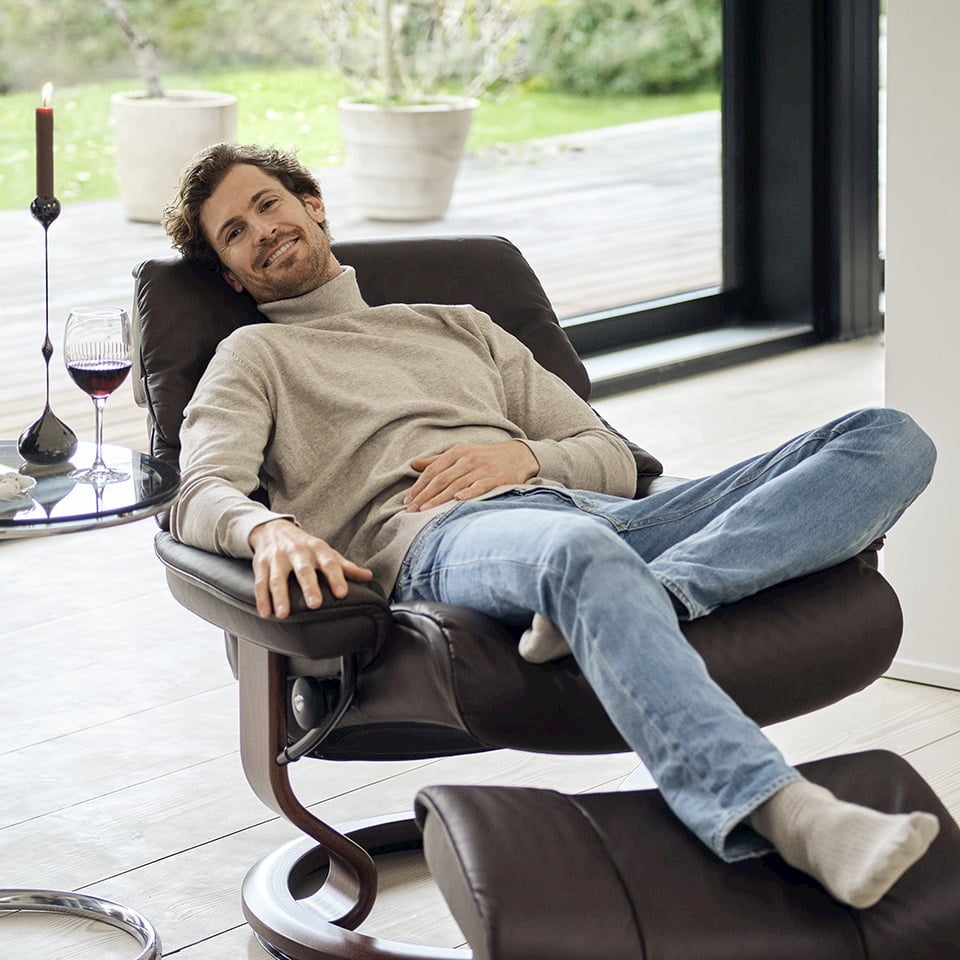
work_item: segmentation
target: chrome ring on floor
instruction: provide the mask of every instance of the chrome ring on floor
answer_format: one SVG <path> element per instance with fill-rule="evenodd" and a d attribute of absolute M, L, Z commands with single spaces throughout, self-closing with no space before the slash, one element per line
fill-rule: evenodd
<path fill-rule="evenodd" d="M 150 921 L 132 909 L 112 901 L 73 892 L 43 889 L 0 888 L 0 913 L 17 911 L 54 913 L 75 916 L 108 924 L 134 937 L 143 946 L 141 951 L 133 960 L 161 960 L 162 950 L 158 933 Z"/>

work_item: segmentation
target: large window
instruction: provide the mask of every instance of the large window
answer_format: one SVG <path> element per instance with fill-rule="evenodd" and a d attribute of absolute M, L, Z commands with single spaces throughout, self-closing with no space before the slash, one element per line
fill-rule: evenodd
<path fill-rule="evenodd" d="M 623 348 L 689 331 L 690 350 L 627 350 L 638 357 L 636 364 L 594 363 L 601 392 L 657 381 L 678 371 L 693 372 L 827 338 L 846 339 L 880 331 L 881 269 L 878 234 L 878 0 L 852 0 L 841 4 L 823 0 L 724 0 L 724 75 L 722 120 L 723 266 L 721 289 L 573 324 L 568 330 L 583 355 L 590 357 Z"/>
<path fill-rule="evenodd" d="M 722 140 L 723 16 L 721 0 L 484 0 L 464 10 L 480 34 L 499 21 L 500 33 L 516 28 L 503 9 L 520 10 L 518 43 L 521 78 L 501 98 L 485 99 L 474 116 L 468 151 L 460 167 L 452 202 L 441 221 L 406 222 L 363 215 L 366 202 L 352 174 L 324 169 L 330 197 L 347 197 L 345 205 L 330 209 L 337 236 L 346 239 L 374 234 L 489 233 L 507 236 L 520 247 L 538 274 L 560 318 L 585 353 L 705 324 L 678 311 L 668 326 L 646 320 L 645 305 L 679 297 L 684 301 L 718 295 L 723 286 Z M 401 66 L 414 75 L 432 55 L 427 39 L 457 1 L 405 3 L 396 25 L 403 38 L 418 14 L 434 25 L 404 42 L 413 57 Z M 341 58 L 341 68 L 348 77 L 356 56 Z M 445 37 L 448 50 L 460 36 L 456 27 Z M 387 170 L 377 184 L 387 191 Z M 494 127 L 504 136 L 491 144 Z M 494 39 L 493 48 L 510 48 Z"/>
<path fill-rule="evenodd" d="M 629 111 L 598 128 L 472 152 L 463 170 L 445 221 L 403 225 L 403 232 L 496 233 L 512 238 L 530 259 L 601 394 L 829 338 L 844 339 L 879 331 L 880 270 L 877 189 L 878 0 L 716 0 L 722 19 L 722 106 L 650 121 L 632 122 Z M 357 234 L 398 233 L 397 226 L 367 220 L 350 225 Z"/>

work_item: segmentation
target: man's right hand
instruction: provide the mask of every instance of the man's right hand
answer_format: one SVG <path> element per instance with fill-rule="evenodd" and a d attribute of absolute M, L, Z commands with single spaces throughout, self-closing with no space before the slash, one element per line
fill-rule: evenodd
<path fill-rule="evenodd" d="M 257 611 L 263 618 L 273 614 L 279 619 L 287 618 L 290 608 L 288 580 L 291 571 L 295 574 L 309 608 L 318 608 L 322 603 L 322 595 L 316 570 L 323 573 L 335 597 L 342 598 L 348 594 L 347 579 L 357 582 L 366 582 L 372 579 L 373 572 L 346 559 L 323 540 L 309 534 L 287 519 L 275 519 L 256 526 L 249 535 L 248 540 L 254 552 L 253 562 Z"/>

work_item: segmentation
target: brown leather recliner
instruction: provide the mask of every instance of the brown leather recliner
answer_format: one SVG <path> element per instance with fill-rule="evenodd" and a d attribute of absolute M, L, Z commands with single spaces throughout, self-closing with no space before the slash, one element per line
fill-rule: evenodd
<path fill-rule="evenodd" d="M 373 586 L 354 584 L 343 601 L 326 594 L 322 608 L 310 611 L 294 589 L 292 615 L 282 622 L 256 615 L 251 564 L 181 545 L 161 530 L 155 544 L 175 598 L 202 618 L 222 628 L 240 688 L 241 752 L 247 779 L 260 798 L 308 835 L 251 868 L 243 887 L 244 912 L 256 934 L 276 954 L 306 960 L 324 957 L 464 957 L 464 953 L 391 944 L 355 932 L 376 898 L 376 868 L 368 851 L 401 849 L 419 845 L 413 818 L 373 824 L 345 836 L 313 816 L 294 796 L 286 765 L 301 756 L 367 760 L 435 757 L 504 748 L 554 753 L 589 754 L 627 749 L 571 657 L 545 665 L 528 664 L 517 654 L 517 636 L 501 624 L 468 609 L 422 603 L 390 605 Z M 817 709 L 866 686 L 887 669 L 899 642 L 902 621 L 896 595 L 876 570 L 876 554 L 868 552 L 831 569 L 772 588 L 682 626 L 687 639 L 702 655 L 711 674 L 760 725 L 770 724 Z M 586 399 L 590 383 L 530 266 L 514 246 L 499 237 L 365 240 L 334 244 L 337 259 L 356 268 L 361 290 L 371 306 L 391 302 L 472 303 L 528 345 L 539 361 Z M 152 453 L 176 465 L 183 410 L 219 341 L 240 325 L 265 321 L 249 298 L 235 294 L 218 276 L 195 264 L 176 259 L 143 262 L 135 271 L 140 398 L 150 412 Z M 638 497 L 659 481 L 660 463 L 637 447 Z M 303 886 L 312 888 L 326 875 L 319 891 L 301 899 Z"/>

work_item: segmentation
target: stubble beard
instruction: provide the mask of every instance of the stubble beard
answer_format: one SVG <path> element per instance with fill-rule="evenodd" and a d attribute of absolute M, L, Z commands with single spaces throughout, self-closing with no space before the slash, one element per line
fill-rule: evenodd
<path fill-rule="evenodd" d="M 302 255 L 295 265 L 276 277 L 259 272 L 248 288 L 256 301 L 262 303 L 294 298 L 310 292 L 330 280 L 334 274 L 330 269 L 331 254 L 329 239 L 320 226 L 314 223 L 312 227 L 304 229 L 296 235 L 307 256 Z"/>

